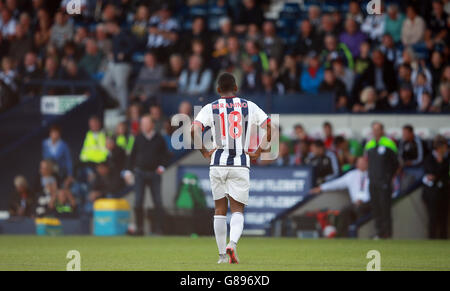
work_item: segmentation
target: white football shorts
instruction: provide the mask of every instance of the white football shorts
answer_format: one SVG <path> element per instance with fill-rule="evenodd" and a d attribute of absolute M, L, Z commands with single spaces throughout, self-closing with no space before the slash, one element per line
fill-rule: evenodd
<path fill-rule="evenodd" d="M 250 169 L 243 167 L 210 167 L 210 179 L 213 198 L 216 201 L 224 198 L 228 196 L 232 198 L 236 201 L 248 206 L 250 183 Z"/>

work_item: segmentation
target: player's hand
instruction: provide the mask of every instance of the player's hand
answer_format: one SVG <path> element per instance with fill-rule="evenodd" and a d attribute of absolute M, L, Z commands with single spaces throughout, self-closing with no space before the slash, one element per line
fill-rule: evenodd
<path fill-rule="evenodd" d="M 248 152 L 246 153 L 250 158 L 253 162 L 254 161 L 260 158 L 262 151 L 260 150 L 258 150 L 254 152 Z"/>
<path fill-rule="evenodd" d="M 202 151 L 202 155 L 203 155 L 205 159 L 210 160 L 211 160 L 211 158 L 215 151 L 216 153 L 217 149 L 215 149 L 211 151 Z"/>
<path fill-rule="evenodd" d="M 321 193 L 322 191 L 320 187 L 318 187 L 311 189 L 309 192 L 309 194 L 313 195 L 317 195 Z"/>

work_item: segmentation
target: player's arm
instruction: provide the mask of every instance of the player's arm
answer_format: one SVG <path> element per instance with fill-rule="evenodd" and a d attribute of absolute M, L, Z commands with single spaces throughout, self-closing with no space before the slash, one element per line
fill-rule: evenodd
<path fill-rule="evenodd" d="M 211 157 L 216 150 L 208 151 L 205 147 L 203 142 L 202 141 L 203 139 L 203 135 L 204 127 L 202 123 L 198 121 L 195 121 L 192 126 L 191 129 L 191 137 L 194 142 L 194 149 L 199 149 L 203 156 L 207 159 L 211 159 Z"/>
<path fill-rule="evenodd" d="M 272 138 L 272 123 L 270 118 L 266 118 L 268 119 L 261 125 L 261 128 L 265 130 L 266 132 L 265 136 L 263 137 L 262 141 L 257 150 L 253 153 L 248 153 L 249 157 L 253 160 L 255 160 L 259 158 L 263 152 L 270 150 L 270 145 Z"/>
<path fill-rule="evenodd" d="M 212 126 L 212 122 L 211 118 L 212 118 L 211 106 L 207 105 L 199 112 L 191 128 L 191 137 L 194 143 L 194 149 L 200 149 L 201 153 L 206 159 L 210 160 L 215 150 L 210 151 L 205 148 L 203 141 L 203 132 L 205 127 Z"/>

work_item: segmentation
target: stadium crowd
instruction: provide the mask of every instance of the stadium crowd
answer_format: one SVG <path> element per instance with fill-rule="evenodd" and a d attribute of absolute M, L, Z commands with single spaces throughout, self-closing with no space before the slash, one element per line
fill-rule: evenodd
<path fill-rule="evenodd" d="M 39 86 L 22 86 L 31 79 L 76 81 L 86 79 L 98 80 L 109 94 L 117 100 L 123 112 L 134 101 L 146 104 L 168 92 L 195 95 L 205 94 L 214 90 L 214 80 L 220 72 L 232 72 L 238 79 L 242 94 L 264 94 L 311 93 L 326 92 L 336 95 L 336 112 L 450 112 L 450 68 L 448 64 L 449 20 L 450 5 L 448 1 L 390 1 L 381 7 L 383 15 L 367 15 L 363 9 L 365 4 L 358 1 L 328 1 L 328 8 L 323 7 L 326 1 L 307 1 L 303 8 L 288 15 L 283 9 L 276 20 L 264 17 L 274 1 L 177 0 L 165 1 L 123 0 L 81 1 L 81 15 L 70 15 L 65 12 L 69 1 L 21 0 L 2 0 L 0 4 L 0 54 L 2 61 L 0 76 L 3 107 L 39 93 Z M 60 94 L 65 89 L 47 88 L 47 93 Z"/>
<path fill-rule="evenodd" d="M 124 170 L 131 170 L 134 145 L 137 140 L 152 140 L 155 134 L 165 141 L 167 149 L 157 150 L 158 155 L 167 152 L 167 157 L 160 161 L 148 161 L 149 169 L 162 173 L 171 156 L 176 155 L 169 142 L 173 129 L 157 101 L 167 93 L 199 96 L 213 92 L 216 77 L 223 72 L 229 72 L 236 76 L 241 93 L 279 95 L 294 93 L 309 93 L 312 100 L 317 92 L 335 94 L 337 112 L 371 113 L 388 112 L 415 113 L 450 113 L 449 25 L 450 1 L 411 1 L 383 6 L 383 15 L 365 15 L 359 1 L 347 1 L 347 9 L 324 9 L 320 1 L 314 1 L 294 23 L 294 32 L 287 33 L 280 23 L 282 16 L 278 20 L 266 19 L 265 14 L 272 1 L 212 1 L 200 0 L 172 1 L 120 0 L 82 1 L 81 15 L 66 14 L 67 1 L 34 1 L 0 0 L 1 109 L 41 93 L 43 88 L 37 84 L 27 85 L 30 80 L 67 81 L 96 80 L 117 103 L 122 112 L 126 114 L 127 121 L 118 125 L 114 133 L 107 134 L 97 116 L 89 119 L 89 129 L 78 161 L 73 161 L 71 151 L 61 138 L 61 128 L 52 126 L 49 139 L 43 142 L 43 158 L 34 185 L 19 175 L 15 180 L 16 192 L 11 207 L 11 214 L 25 216 L 53 214 L 64 217 L 92 212 L 92 202 L 102 197 L 119 196 L 131 178 Z M 364 155 L 364 142 L 334 135 L 332 123 L 326 122 L 322 138 L 311 138 L 300 123 L 294 130 L 295 136 L 281 136 L 280 158 L 266 166 L 313 165 L 317 186 L 334 179 L 354 168 L 358 158 Z M 415 166 L 433 170 L 423 159 L 434 156 L 436 149 L 419 139 L 411 126 L 405 126 L 397 155 L 402 166 Z M 193 116 L 192 104 L 183 102 L 178 112 Z M 47 87 L 46 94 L 65 94 L 65 88 Z M 141 186 L 155 184 L 152 177 L 141 177 Z M 200 5 L 216 13 L 193 13 Z M 143 130 L 142 120 L 151 120 L 151 130 Z M 402 182 L 397 182 L 394 191 L 399 193 Z M 441 144 L 442 137 L 437 137 L 434 147 Z M 439 204 L 437 199 L 428 203 L 434 207 Z M 439 175 L 429 173 L 432 181 Z M 397 177 L 402 176 L 402 171 L 396 171 Z M 448 164 L 446 153 L 442 156 Z"/>

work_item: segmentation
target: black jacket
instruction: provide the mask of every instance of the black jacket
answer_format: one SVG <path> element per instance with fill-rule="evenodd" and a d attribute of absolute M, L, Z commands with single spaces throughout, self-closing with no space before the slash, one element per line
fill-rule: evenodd
<path fill-rule="evenodd" d="M 131 154 L 128 161 L 127 169 L 131 170 L 138 169 L 144 171 L 152 172 L 156 171 L 159 166 L 167 166 L 169 161 L 169 154 L 167 146 L 165 141 L 163 137 L 159 133 L 155 133 L 151 140 L 147 139 L 144 135 L 141 134 L 136 137 L 135 143 Z"/>
<path fill-rule="evenodd" d="M 399 163 L 397 155 L 397 147 L 393 141 L 386 137 L 382 137 L 378 142 L 374 140 L 369 141 L 366 145 L 365 149 L 368 157 L 369 163 L 369 167 L 368 171 L 370 182 L 378 185 L 387 184 L 391 185 L 393 177 L 394 177 L 399 166 Z"/>

